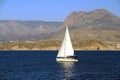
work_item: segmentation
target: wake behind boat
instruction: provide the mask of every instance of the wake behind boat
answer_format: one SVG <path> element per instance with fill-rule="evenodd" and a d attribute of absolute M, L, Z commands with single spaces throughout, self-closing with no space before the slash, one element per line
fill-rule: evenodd
<path fill-rule="evenodd" d="M 57 56 L 56 60 L 59 61 L 73 61 L 78 62 L 78 61 L 75 55 L 74 56 L 74 52 L 71 41 L 69 34 L 68 27 L 66 27 L 65 37 L 64 38 L 60 49 Z"/>

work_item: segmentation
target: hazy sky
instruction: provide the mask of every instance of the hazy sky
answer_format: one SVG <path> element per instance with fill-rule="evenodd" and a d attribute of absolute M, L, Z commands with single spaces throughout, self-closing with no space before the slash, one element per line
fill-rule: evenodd
<path fill-rule="evenodd" d="M 87 11 L 87 12 L 92 10 L 99 9 L 107 9 L 118 16 L 120 16 L 120 0 L 0 0 L 0 20 L 12 20 L 10 19 L 15 20 L 36 20 L 53 21 L 64 21 L 64 20 L 71 12 L 76 11 Z"/>

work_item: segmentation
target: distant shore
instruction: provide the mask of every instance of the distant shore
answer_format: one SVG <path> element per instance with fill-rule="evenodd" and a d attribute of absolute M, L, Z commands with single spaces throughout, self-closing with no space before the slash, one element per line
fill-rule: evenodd
<path fill-rule="evenodd" d="M 61 43 L 60 41 L 54 40 L 42 40 L 40 41 L 16 41 L 4 42 L 0 43 L 0 50 L 59 50 Z M 120 48 L 116 48 L 115 45 L 105 43 L 101 41 L 89 40 L 84 41 L 86 40 L 82 41 L 73 42 L 73 46 L 74 50 L 120 50 Z"/>

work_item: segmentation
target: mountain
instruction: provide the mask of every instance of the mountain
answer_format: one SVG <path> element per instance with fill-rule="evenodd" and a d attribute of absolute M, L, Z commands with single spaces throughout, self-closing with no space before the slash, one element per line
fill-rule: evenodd
<path fill-rule="evenodd" d="M 50 34 L 54 32 L 61 24 L 61 22 L 52 22 L 36 21 L 28 21 L 12 20 L 6 20 L 2 21 L 1 19 L 0 24 L 0 41 L 4 41 L 15 40 L 20 40 L 35 39 L 41 39 L 45 38 L 50 37 Z"/>
<path fill-rule="evenodd" d="M 72 12 L 65 20 L 63 24 L 62 24 L 60 29 L 63 30 L 63 29 L 66 25 L 70 27 L 69 28 L 71 34 L 72 40 L 76 41 L 81 40 L 93 40 L 108 41 L 120 41 L 120 17 L 117 16 L 108 11 L 109 10 L 103 9 L 96 9 L 96 10 L 88 12 L 80 11 L 76 12 Z M 64 32 L 60 31 L 62 35 L 62 33 Z"/>
<path fill-rule="evenodd" d="M 117 30 L 119 29 L 120 31 L 120 17 L 118 17 L 113 14 L 107 10 L 105 9 L 98 9 L 93 11 L 87 12 L 81 12 L 83 11 L 76 12 L 72 12 L 66 19 L 63 24 L 63 26 L 67 25 L 71 27 L 75 28 L 79 29 L 77 28 L 82 29 L 99 29 L 106 30 L 110 29 L 108 30 L 112 29 L 110 30 L 114 29 Z"/>
<path fill-rule="evenodd" d="M 61 40 L 62 39 L 64 34 L 66 24 L 68 26 L 69 26 L 70 35 L 72 39 L 72 41 L 76 42 L 82 40 L 90 40 L 107 41 L 115 41 L 119 42 L 120 40 L 120 17 L 119 17 L 115 15 L 109 11 L 105 9 L 96 9 L 96 10 L 88 12 L 81 11 L 75 12 L 70 13 L 70 15 L 68 15 L 64 22 L 53 22 L 35 21 L 31 21 L 13 20 L 1 20 L 0 23 L 0 41 L 20 40 L 31 40 L 51 39 L 57 39 Z"/>

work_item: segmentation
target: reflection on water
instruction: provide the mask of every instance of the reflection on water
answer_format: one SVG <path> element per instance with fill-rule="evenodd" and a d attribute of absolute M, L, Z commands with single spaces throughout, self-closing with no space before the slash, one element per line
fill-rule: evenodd
<path fill-rule="evenodd" d="M 73 68 L 73 67 L 75 63 L 76 62 L 58 62 L 61 67 L 67 69 Z"/>
<path fill-rule="evenodd" d="M 73 77 L 76 73 L 75 72 L 75 65 L 74 67 L 75 63 L 76 62 L 58 62 L 58 63 L 61 68 L 62 73 L 64 77 L 65 78 L 70 79 L 68 78 L 73 79 Z"/>

